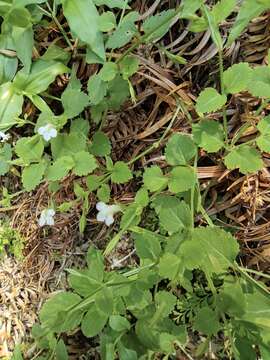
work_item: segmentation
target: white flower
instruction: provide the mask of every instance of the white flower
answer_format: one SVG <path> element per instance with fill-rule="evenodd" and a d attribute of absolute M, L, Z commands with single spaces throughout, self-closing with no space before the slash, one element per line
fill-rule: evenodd
<path fill-rule="evenodd" d="M 10 136 L 10 134 L 5 134 L 4 132 L 0 131 L 0 142 L 4 142 L 8 140 L 9 140 Z"/>
<path fill-rule="evenodd" d="M 42 227 L 46 225 L 53 226 L 54 224 L 54 219 L 55 211 L 52 209 L 46 209 L 42 211 L 40 217 L 38 221 L 39 226 Z"/>
<path fill-rule="evenodd" d="M 114 223 L 114 217 L 113 219 L 114 214 L 120 211 L 121 210 L 120 206 L 116 205 L 108 205 L 103 202 L 98 202 L 96 205 L 97 211 L 98 209 L 97 219 L 98 221 L 105 222 L 106 225 L 109 226 Z"/>
<path fill-rule="evenodd" d="M 58 137 L 57 136 L 57 131 L 52 124 L 48 124 L 45 126 L 41 126 L 43 127 L 38 128 L 38 132 L 42 137 L 43 135 L 44 140 L 48 141 L 52 138 Z"/>

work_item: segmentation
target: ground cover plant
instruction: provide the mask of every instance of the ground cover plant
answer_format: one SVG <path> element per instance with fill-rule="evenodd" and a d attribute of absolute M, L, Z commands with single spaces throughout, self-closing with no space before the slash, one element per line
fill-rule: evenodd
<path fill-rule="evenodd" d="M 154 2 L 111 0 L 2 0 L 0 4 L 1 27 L 0 72 L 0 169 L 2 192 L 0 215 L 15 211 L 10 229 L 7 225 L 8 216 L 3 217 L 0 229 L 0 252 L 21 259 L 24 254 L 27 263 L 38 254 L 42 241 L 71 236 L 64 226 L 74 226 L 86 241 L 85 264 L 81 267 L 65 267 L 68 282 L 45 301 L 39 313 L 39 322 L 32 327 L 31 340 L 16 345 L 11 359 L 62 360 L 72 358 L 68 341 L 75 333 L 96 350 L 86 348 L 82 358 L 121 359 L 266 359 L 270 358 L 270 303 L 267 268 L 254 267 L 254 262 L 248 262 L 246 241 L 255 224 L 264 228 L 257 238 L 267 241 L 267 188 L 270 145 L 270 118 L 268 106 L 270 95 L 268 42 L 263 46 L 260 38 L 262 57 L 256 62 L 237 54 L 237 46 L 252 22 L 262 16 L 263 22 L 256 25 L 256 32 L 264 28 L 270 6 L 269 0 L 226 0 L 214 1 L 192 0 Z M 229 202 L 234 207 L 240 203 L 237 216 L 219 209 L 217 204 Z M 116 258 L 116 251 L 125 242 L 131 247 L 122 259 Z M 60 259 L 68 245 L 75 258 L 74 247 L 66 240 L 59 253 L 52 254 Z M 94 233 L 91 229 L 101 223 L 106 233 L 102 233 L 103 241 L 95 241 L 100 230 Z M 34 224 L 20 219 L 26 212 L 35 213 Z M 227 195 L 240 184 L 244 184 L 231 202 Z M 258 192 L 260 178 L 265 184 L 263 193 Z M 223 189 L 218 188 L 223 179 L 229 182 Z M 143 115 L 139 123 L 136 115 L 140 111 Z M 247 185 L 256 184 L 256 191 Z M 199 71 L 191 69 L 201 64 Z M 195 50 L 188 49 L 195 42 Z M 205 43 L 211 43 L 205 52 Z"/>

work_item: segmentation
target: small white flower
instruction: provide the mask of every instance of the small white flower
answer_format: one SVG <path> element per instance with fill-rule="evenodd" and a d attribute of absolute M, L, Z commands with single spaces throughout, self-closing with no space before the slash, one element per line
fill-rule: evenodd
<path fill-rule="evenodd" d="M 4 142 L 8 140 L 9 140 L 10 136 L 10 134 L 5 134 L 4 132 L 0 131 L 0 142 Z"/>
<path fill-rule="evenodd" d="M 42 211 L 40 217 L 38 221 L 39 226 L 42 227 L 46 225 L 53 226 L 54 224 L 54 219 L 55 211 L 52 209 L 46 209 Z"/>
<path fill-rule="evenodd" d="M 114 223 L 114 217 L 113 219 L 114 214 L 120 211 L 121 210 L 120 206 L 116 205 L 108 205 L 103 202 L 98 202 L 96 205 L 96 209 L 98 210 L 97 219 L 98 221 L 105 222 L 106 225 L 109 226 Z"/>
<path fill-rule="evenodd" d="M 38 128 L 38 132 L 42 137 L 43 135 L 44 140 L 48 141 L 52 138 L 58 137 L 57 136 L 57 131 L 52 124 L 48 124 L 45 126 L 41 126 L 43 127 Z"/>

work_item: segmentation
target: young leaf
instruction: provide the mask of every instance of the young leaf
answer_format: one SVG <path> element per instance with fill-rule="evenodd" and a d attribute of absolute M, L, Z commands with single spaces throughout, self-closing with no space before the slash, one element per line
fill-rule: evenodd
<path fill-rule="evenodd" d="M 224 79 L 224 84 L 226 93 L 231 94 L 235 94 L 248 89 L 248 86 L 251 80 L 252 74 L 252 69 L 250 68 L 248 63 L 238 63 L 240 64 L 235 64 L 226 70 L 223 75 Z"/>
<path fill-rule="evenodd" d="M 143 181 L 146 188 L 147 189 L 153 192 L 161 190 L 167 186 L 168 180 L 163 174 L 161 169 L 156 165 L 153 166 L 145 169 L 143 176 Z"/>
<path fill-rule="evenodd" d="M 113 62 L 105 62 L 102 68 L 99 73 L 99 75 L 102 81 L 108 82 L 113 80 L 117 74 L 118 70 L 117 64 Z"/>
<path fill-rule="evenodd" d="M 58 159 L 48 168 L 47 173 L 47 179 L 50 181 L 55 181 L 60 180 L 67 175 L 69 171 L 73 168 L 75 164 L 74 161 L 71 156 L 63 156 Z"/>
<path fill-rule="evenodd" d="M 181 201 L 175 197 L 167 195 L 158 195 L 152 203 L 156 213 L 159 217 L 160 225 L 170 233 L 174 233 L 186 227 L 190 227 L 191 223 L 190 220 L 191 216 L 190 214 L 190 210 L 187 204 L 183 201 Z"/>
<path fill-rule="evenodd" d="M 118 184 L 124 183 L 133 178 L 132 173 L 128 167 L 128 165 L 122 161 L 118 161 L 114 164 L 113 169 L 111 175 L 111 181 Z"/>
<path fill-rule="evenodd" d="M 146 19 L 143 24 L 143 28 L 145 35 L 144 35 L 146 43 L 147 42 L 152 41 L 160 38 L 164 36 L 168 31 L 173 21 L 174 15 L 176 15 L 176 11 L 174 9 L 170 9 L 161 12 L 156 15 L 151 16 Z"/>
<path fill-rule="evenodd" d="M 4 175 L 9 171 L 10 167 L 9 161 L 10 161 L 12 157 L 12 153 L 11 146 L 10 144 L 4 144 L 4 146 L 2 147 L 0 147 L 0 176 Z"/>
<path fill-rule="evenodd" d="M 98 166 L 96 161 L 93 155 L 85 151 L 83 151 L 76 153 L 73 157 L 75 166 L 74 164 L 73 170 L 74 174 L 78 176 L 83 176 L 87 175 L 95 170 Z"/>
<path fill-rule="evenodd" d="M 0 85 L 0 96 L 1 100 L 0 105 L 0 130 L 6 130 L 8 129 L 17 122 L 16 119 L 21 113 L 22 111 L 23 99 L 23 95 L 17 94 L 15 89 L 12 83 L 8 82 Z"/>
<path fill-rule="evenodd" d="M 248 145 L 239 145 L 232 150 L 229 154 L 225 156 L 224 161 L 227 168 L 232 170 L 239 168 L 240 172 L 244 174 L 253 173 L 258 171 L 262 169 L 264 165 L 259 152 L 254 148 L 253 148 Z"/>
<path fill-rule="evenodd" d="M 91 49 L 100 59 L 105 60 L 105 53 L 102 33 L 99 30 L 99 15 L 97 10 L 92 0 L 82 0 L 78 1 L 74 0 L 61 0 L 62 2 L 64 14 L 67 19 L 72 32 L 75 33 L 78 38 L 90 46 Z"/>
<path fill-rule="evenodd" d="M 37 185 L 39 185 L 42 179 L 45 172 L 46 166 L 44 163 L 41 162 L 37 164 L 32 164 L 27 167 L 24 168 L 22 174 L 22 180 L 24 188 L 28 191 L 34 190 Z"/>
<path fill-rule="evenodd" d="M 171 165 L 186 165 L 195 155 L 197 150 L 195 145 L 192 139 L 187 135 L 176 133 L 170 138 L 168 142 L 165 150 L 165 154 L 167 162 Z"/>
<path fill-rule="evenodd" d="M 170 191 L 174 193 L 178 193 L 187 191 L 196 185 L 195 184 L 196 179 L 194 169 L 189 167 L 179 166 L 180 167 L 176 167 L 171 171 L 169 180 L 168 185 Z"/>
<path fill-rule="evenodd" d="M 139 60 L 136 58 L 132 56 L 126 56 L 119 64 L 122 75 L 124 80 L 128 80 L 132 75 L 136 73 L 139 67 Z"/>
<path fill-rule="evenodd" d="M 221 324 L 219 323 L 217 315 L 211 308 L 207 307 L 202 307 L 196 315 L 194 321 L 194 327 L 196 330 L 201 332 L 209 336 L 214 335 L 218 332 L 221 327 Z"/>
<path fill-rule="evenodd" d="M 222 108 L 225 104 L 227 99 L 225 95 L 222 95 L 218 93 L 216 89 L 208 87 L 202 91 L 197 99 L 196 106 L 196 110 L 198 114 L 202 114 L 206 113 L 213 112 Z"/>
<path fill-rule="evenodd" d="M 111 144 L 109 138 L 101 131 L 97 131 L 93 136 L 91 148 L 90 149 L 91 153 L 97 156 L 105 156 L 110 154 L 111 150 Z"/>
<path fill-rule="evenodd" d="M 196 124 L 192 124 L 192 132 L 194 140 L 199 146 L 205 150 L 210 153 L 219 151 L 224 145 L 224 133 L 222 125 L 218 122 L 213 120 L 209 120 L 205 119 Z"/>

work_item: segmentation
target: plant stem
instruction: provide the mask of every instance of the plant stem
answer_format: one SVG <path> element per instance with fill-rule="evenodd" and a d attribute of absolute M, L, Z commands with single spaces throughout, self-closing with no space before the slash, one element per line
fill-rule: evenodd
<path fill-rule="evenodd" d="M 224 70 L 223 69 L 223 55 L 222 50 L 223 49 L 219 50 L 219 68 L 220 78 L 221 94 L 226 96 L 224 85 L 224 81 L 223 74 Z M 225 137 L 226 146 L 228 143 L 228 124 L 226 110 L 226 105 L 224 105 L 222 109 L 223 117 L 223 125 Z"/>

